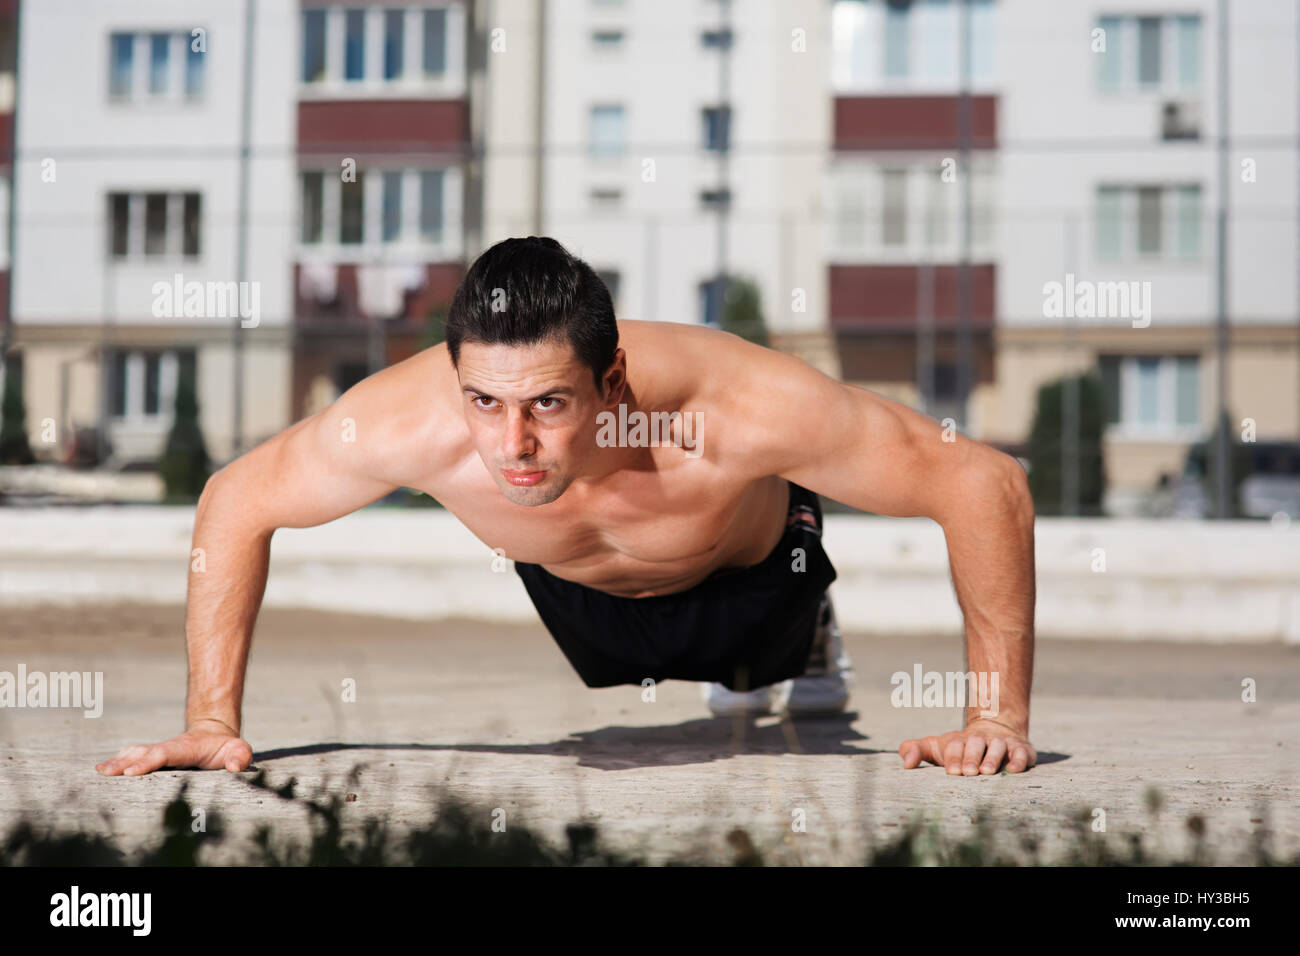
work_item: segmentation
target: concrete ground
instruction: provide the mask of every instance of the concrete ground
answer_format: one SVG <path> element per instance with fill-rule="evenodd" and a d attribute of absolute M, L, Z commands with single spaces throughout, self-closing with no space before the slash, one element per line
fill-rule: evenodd
<path fill-rule="evenodd" d="M 1047 856 L 1067 843 L 1069 819 L 1079 810 L 1104 809 L 1108 838 L 1142 828 L 1151 847 L 1184 852 L 1188 814 L 1200 814 L 1217 862 L 1245 862 L 1251 833 L 1268 826 L 1275 853 L 1300 854 L 1300 647 L 1076 641 L 1038 643 L 1031 735 L 1041 761 L 1029 774 L 963 778 L 929 765 L 905 772 L 896 751 L 902 739 L 956 728 L 958 712 L 892 707 L 890 676 L 896 671 L 961 669 L 957 635 L 902 639 L 846 635 L 857 673 L 852 712 L 836 720 L 735 722 L 709 717 L 696 684 L 666 681 L 648 703 L 639 688 L 586 689 L 540 625 L 510 627 L 460 621 L 423 623 L 332 613 L 264 609 L 259 619 L 244 708 L 244 733 L 274 783 L 297 776 L 305 793 L 322 783 L 357 795 L 346 807 L 349 822 L 384 813 L 400 826 L 427 820 L 433 783 L 559 840 L 566 822 L 589 818 L 617 845 L 640 847 L 654 859 L 692 845 L 725 854 L 724 833 L 744 824 L 771 860 L 849 864 L 865 844 L 895 837 L 915 811 L 933 814 L 951 837 L 971 836 L 976 812 L 987 805 L 995 819 L 1039 839 Z M 220 809 L 232 831 L 215 858 L 231 859 L 258 821 L 274 821 L 278 832 L 308 831 L 305 814 L 226 773 L 167 771 L 136 778 L 101 778 L 93 766 L 127 744 L 157 741 L 181 730 L 185 687 L 183 607 L 121 606 L 5 609 L 0 630 L 0 671 L 103 671 L 105 706 L 98 720 L 67 709 L 0 709 L 0 833 L 21 816 L 112 831 L 124 846 L 156 841 L 161 811 L 185 777 L 192 805 Z M 1143 799 L 1150 785 L 1162 792 L 1165 806 L 1153 820 Z M 1256 702 L 1241 701 L 1244 678 L 1256 681 Z M 356 681 L 356 702 L 340 700 L 346 679 Z M 357 783 L 344 780 L 358 762 L 365 766 Z"/>

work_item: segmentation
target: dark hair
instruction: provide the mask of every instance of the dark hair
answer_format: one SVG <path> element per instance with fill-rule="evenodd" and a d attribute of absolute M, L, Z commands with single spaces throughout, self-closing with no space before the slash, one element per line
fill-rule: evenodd
<path fill-rule="evenodd" d="M 598 391 L 617 350 L 618 332 L 612 301 L 606 285 L 589 265 L 569 253 L 553 238 L 532 236 L 502 240 L 482 253 L 472 265 L 455 293 L 446 321 L 445 336 L 453 366 L 457 364 L 461 343 L 521 345 L 550 340 L 567 340 L 580 360 L 591 369 Z"/>

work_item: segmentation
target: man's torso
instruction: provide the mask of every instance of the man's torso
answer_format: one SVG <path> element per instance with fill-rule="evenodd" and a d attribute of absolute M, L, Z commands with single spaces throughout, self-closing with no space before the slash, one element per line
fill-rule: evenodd
<path fill-rule="evenodd" d="M 541 565 L 558 577 L 621 596 L 642 597 L 689 589 L 717 570 L 760 563 L 771 551 L 783 533 L 789 488 L 783 478 L 762 474 L 761 463 L 747 462 L 739 469 L 718 448 L 729 439 L 727 421 L 733 414 L 722 391 L 700 389 L 699 367 L 683 359 L 682 335 L 692 330 L 661 323 L 620 322 L 620 346 L 626 350 L 629 384 L 643 406 L 699 413 L 704 428 L 699 457 L 688 457 L 683 448 L 671 446 L 604 450 L 620 456 L 621 468 L 594 481 L 576 480 L 555 502 L 535 507 L 518 506 L 501 495 L 469 438 L 455 372 L 443 347 L 429 349 L 407 362 L 406 375 L 392 381 L 408 391 L 413 384 L 421 400 L 403 399 L 397 439 L 429 466 L 416 468 L 402 483 L 433 496 L 490 548 L 499 548 L 512 560 Z"/>

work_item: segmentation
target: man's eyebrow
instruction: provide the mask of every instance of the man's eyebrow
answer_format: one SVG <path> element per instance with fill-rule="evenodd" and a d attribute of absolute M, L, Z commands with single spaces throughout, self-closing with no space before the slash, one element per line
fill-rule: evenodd
<path fill-rule="evenodd" d="M 576 392 L 565 386 L 557 386 L 535 396 L 522 400 L 526 403 L 532 403 L 547 398 L 557 396 L 572 397 Z M 496 397 L 469 385 L 462 386 L 462 391 L 478 397 L 494 398 Z"/>

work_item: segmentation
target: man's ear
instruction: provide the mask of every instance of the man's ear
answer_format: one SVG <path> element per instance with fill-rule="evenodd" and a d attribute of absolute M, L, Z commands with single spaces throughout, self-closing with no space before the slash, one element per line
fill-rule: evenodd
<path fill-rule="evenodd" d="M 620 347 L 616 352 L 614 358 L 602 379 L 603 389 L 603 405 L 617 405 L 622 399 L 627 385 L 625 353 Z"/>

